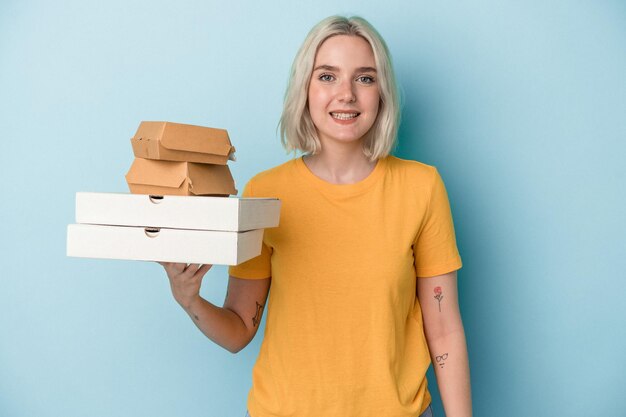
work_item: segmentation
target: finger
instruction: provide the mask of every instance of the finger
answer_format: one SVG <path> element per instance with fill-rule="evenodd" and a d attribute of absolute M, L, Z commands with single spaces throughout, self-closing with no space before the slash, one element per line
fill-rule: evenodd
<path fill-rule="evenodd" d="M 194 277 L 201 278 L 211 269 L 213 265 L 211 264 L 203 264 L 205 265 L 201 265 L 196 272 L 195 271 Z"/>
<path fill-rule="evenodd" d="M 171 263 L 167 262 L 165 262 L 157 261 L 157 263 L 161 265 L 164 269 L 166 273 L 169 277 L 170 274 L 171 268 Z"/>
<path fill-rule="evenodd" d="M 194 276 L 195 272 L 196 273 L 200 266 L 200 264 L 190 264 L 186 266 L 182 273 L 186 278 L 190 278 Z"/>
<path fill-rule="evenodd" d="M 176 274 L 180 274 L 184 272 L 186 267 L 187 267 L 187 264 L 183 263 L 170 263 L 172 271 L 176 273 Z"/>
<path fill-rule="evenodd" d="M 165 262 L 157 262 L 163 266 L 169 278 L 171 278 L 174 276 L 181 274 L 186 266 L 187 265 L 183 263 Z"/>

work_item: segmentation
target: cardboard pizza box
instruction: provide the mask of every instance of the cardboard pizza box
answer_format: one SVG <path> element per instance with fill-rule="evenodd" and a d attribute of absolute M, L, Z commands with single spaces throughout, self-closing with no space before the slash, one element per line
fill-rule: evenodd
<path fill-rule="evenodd" d="M 236 265 L 259 255 L 262 247 L 263 229 L 240 232 L 133 227 L 80 224 L 69 224 L 67 230 L 67 256 L 89 258 L 133 260 L 190 263 L 232 265 Z"/>
<path fill-rule="evenodd" d="M 243 231 L 276 227 L 279 223 L 281 201 L 275 198 L 257 198 L 186 196 L 174 196 L 146 195 L 122 193 L 109 193 L 77 192 L 76 197 L 76 223 L 110 225 L 134 226 L 226 231 Z"/>

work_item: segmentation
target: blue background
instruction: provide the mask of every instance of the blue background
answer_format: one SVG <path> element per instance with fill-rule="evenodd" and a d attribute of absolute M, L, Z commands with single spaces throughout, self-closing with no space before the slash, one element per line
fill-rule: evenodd
<path fill-rule="evenodd" d="M 384 36 L 392 52 L 405 103 L 397 155 L 437 166 L 447 185 L 464 266 L 459 273 L 460 297 L 470 356 L 475 416 L 626 416 L 625 260 L 624 165 L 626 130 L 626 4 L 616 1 L 475 1 L 354 1 L 246 2 L 200 1 L 80 1 L 48 2 L 3 0 L 0 4 L 0 151 L 2 231 L 0 235 L 0 416 L 244 416 L 254 362 L 263 333 L 236 356 L 207 340 L 172 299 L 164 271 L 155 263 L 67 258 L 65 252 L 66 225 L 74 222 L 74 196 L 77 191 L 127 192 L 124 176 L 133 159 L 129 140 L 141 120 L 164 120 L 227 128 L 238 151 L 232 170 L 240 190 L 252 175 L 289 159 L 280 146 L 276 130 L 289 68 L 297 49 L 312 24 L 331 14 L 359 14 L 370 20 Z M 202 295 L 220 306 L 226 290 L 227 268 L 215 266 L 204 280 Z M 430 371 L 436 416 L 444 416 Z"/>

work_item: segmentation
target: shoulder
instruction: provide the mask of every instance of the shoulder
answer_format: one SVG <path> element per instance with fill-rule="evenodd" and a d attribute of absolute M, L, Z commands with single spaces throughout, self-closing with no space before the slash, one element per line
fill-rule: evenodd
<path fill-rule="evenodd" d="M 250 181 L 252 183 L 256 186 L 261 186 L 278 182 L 283 181 L 288 178 L 293 172 L 295 168 L 296 159 L 291 159 L 281 164 L 258 173 L 251 178 Z"/>
<path fill-rule="evenodd" d="M 294 178 L 296 159 L 291 159 L 281 164 L 258 173 L 250 179 L 247 186 L 250 187 L 255 195 L 259 195 L 274 191 L 289 183 L 290 179 Z"/>
<path fill-rule="evenodd" d="M 387 157 L 387 168 L 389 172 L 394 178 L 411 181 L 413 183 L 432 183 L 438 175 L 436 167 L 419 161 L 399 158 L 395 156 L 391 155 Z"/>

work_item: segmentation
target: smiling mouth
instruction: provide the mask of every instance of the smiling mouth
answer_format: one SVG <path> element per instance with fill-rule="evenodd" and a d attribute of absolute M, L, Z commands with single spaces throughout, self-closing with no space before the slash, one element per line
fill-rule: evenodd
<path fill-rule="evenodd" d="M 330 115 L 334 118 L 340 120 L 348 120 L 353 119 L 360 115 L 360 113 L 356 112 L 347 112 L 349 113 L 341 112 L 331 112 Z"/>

